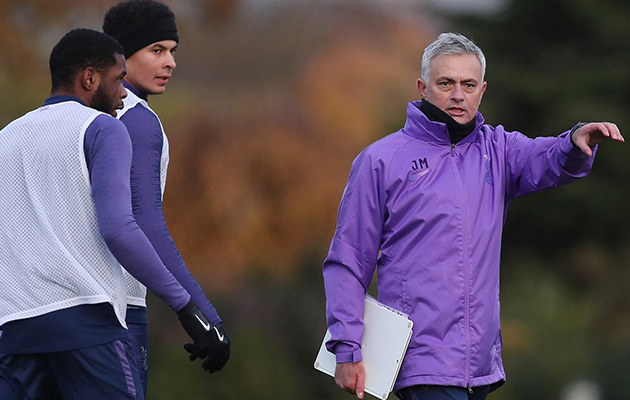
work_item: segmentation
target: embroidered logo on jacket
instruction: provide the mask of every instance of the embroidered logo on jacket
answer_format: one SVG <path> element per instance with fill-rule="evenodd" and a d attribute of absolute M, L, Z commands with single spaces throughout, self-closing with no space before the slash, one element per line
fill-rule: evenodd
<path fill-rule="evenodd" d="M 484 161 L 484 165 L 486 169 L 485 181 L 490 184 L 492 185 L 493 183 L 491 175 L 490 161 L 489 156 L 484 154 L 483 157 Z"/>
<path fill-rule="evenodd" d="M 421 177 L 427 174 L 430 170 L 427 158 L 421 158 L 412 161 L 411 169 L 408 174 L 408 179 L 411 183 L 417 180 Z"/>

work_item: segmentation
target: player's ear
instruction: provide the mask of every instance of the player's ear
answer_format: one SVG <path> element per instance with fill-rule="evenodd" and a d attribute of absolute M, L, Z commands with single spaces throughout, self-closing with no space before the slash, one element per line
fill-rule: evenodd
<path fill-rule="evenodd" d="M 79 80 L 80 78 L 80 84 L 83 89 L 87 91 L 92 91 L 99 87 L 98 86 L 100 81 L 100 75 L 93 67 L 89 67 L 84 69 L 80 75 Z"/>

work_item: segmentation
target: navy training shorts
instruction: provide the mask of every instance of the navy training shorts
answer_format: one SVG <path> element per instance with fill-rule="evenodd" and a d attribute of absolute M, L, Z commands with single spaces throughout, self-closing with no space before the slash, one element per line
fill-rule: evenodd
<path fill-rule="evenodd" d="M 0 354 L 0 400 L 22 400 L 26 399 L 51 400 L 104 400 L 121 399 L 144 400 L 144 394 L 138 372 L 131 362 L 129 338 L 76 350 L 36 354 Z"/>
<path fill-rule="evenodd" d="M 405 388 L 396 394 L 401 400 L 486 400 L 489 390 L 489 386 L 474 387 L 472 395 L 466 388 L 446 386 L 420 385 Z"/>
<path fill-rule="evenodd" d="M 132 359 L 131 360 L 135 367 L 138 371 L 143 390 L 146 396 L 147 391 L 148 377 L 148 328 L 146 324 L 138 324 L 127 322 L 127 325 L 130 338 Z"/>

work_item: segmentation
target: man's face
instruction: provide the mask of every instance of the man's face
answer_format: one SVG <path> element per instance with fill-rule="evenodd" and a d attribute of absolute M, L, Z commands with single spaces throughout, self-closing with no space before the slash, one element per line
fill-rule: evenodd
<path fill-rule="evenodd" d="M 126 90 L 122 84 L 122 80 L 126 74 L 125 61 L 123 54 L 116 54 L 116 64 L 100 74 L 100 81 L 98 86 L 92 97 L 92 102 L 91 107 L 116 117 L 116 109 L 123 109 L 123 100 L 127 95 Z"/>
<path fill-rule="evenodd" d="M 463 124 L 470 122 L 476 115 L 486 88 L 486 82 L 482 82 L 482 70 L 481 63 L 475 54 L 459 54 L 455 55 L 444 55 L 436 56 L 431 62 L 429 82 L 424 82 L 421 78 L 417 84 L 422 97 L 448 114 L 458 123 Z"/>
<path fill-rule="evenodd" d="M 172 71 L 176 68 L 176 63 L 174 58 L 174 54 L 178 44 L 173 40 L 164 40 L 152 44 L 141 49 L 129 57 L 127 61 L 127 67 L 128 73 L 125 79 L 142 93 L 147 94 L 160 94 L 164 92 L 167 84 L 172 75 Z"/>

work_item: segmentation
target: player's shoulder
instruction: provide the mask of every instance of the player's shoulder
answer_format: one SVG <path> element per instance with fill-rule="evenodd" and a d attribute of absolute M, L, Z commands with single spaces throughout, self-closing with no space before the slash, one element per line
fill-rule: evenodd
<path fill-rule="evenodd" d="M 146 101 L 142 100 L 141 102 L 137 102 L 132 105 L 125 104 L 125 107 L 120 111 L 118 113 L 117 117 L 127 125 L 130 126 L 135 126 L 142 127 L 146 129 L 154 129 L 161 125 L 158 115 L 147 105 Z"/>
<path fill-rule="evenodd" d="M 115 133 L 123 133 L 127 134 L 127 130 L 125 125 L 121 121 L 114 117 L 108 114 L 104 113 L 99 113 L 93 120 L 88 127 L 89 130 L 105 131 Z"/>
<path fill-rule="evenodd" d="M 146 100 L 140 97 L 131 90 L 127 89 L 127 96 L 123 100 L 123 108 L 117 112 L 117 116 L 119 119 L 126 115 L 129 111 L 135 114 L 150 116 L 148 115 L 155 115 L 155 114 L 148 104 Z"/>

